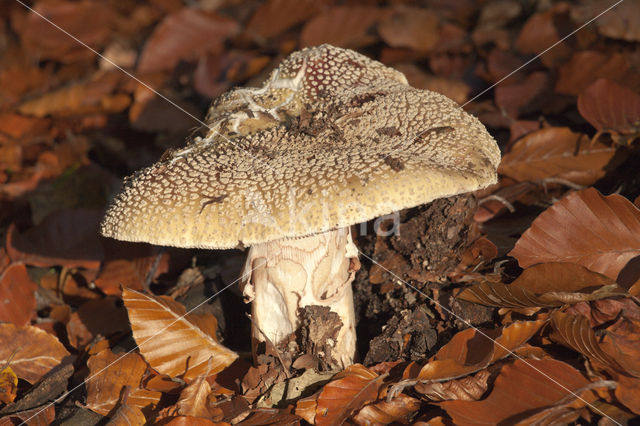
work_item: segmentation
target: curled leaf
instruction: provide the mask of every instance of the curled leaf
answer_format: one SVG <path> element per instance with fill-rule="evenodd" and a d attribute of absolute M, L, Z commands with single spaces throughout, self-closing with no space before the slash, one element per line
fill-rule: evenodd
<path fill-rule="evenodd" d="M 214 316 L 202 317 L 186 313 L 184 306 L 170 298 L 149 296 L 126 288 L 123 292 L 123 299 L 128 312 L 134 337 L 142 355 L 156 371 L 171 377 L 182 377 L 188 382 L 202 375 L 219 373 L 234 361 L 239 356 L 216 341 L 215 334 L 216 325 Z"/>

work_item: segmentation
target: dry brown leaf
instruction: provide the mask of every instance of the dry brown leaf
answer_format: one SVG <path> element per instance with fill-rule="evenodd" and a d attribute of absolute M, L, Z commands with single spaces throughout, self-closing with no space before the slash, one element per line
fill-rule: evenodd
<path fill-rule="evenodd" d="M 243 426 L 253 426 L 276 425 L 281 425 L 285 426 L 292 425 L 299 425 L 301 418 L 294 414 L 291 414 L 291 407 L 283 409 L 271 408 L 262 408 L 253 410 L 249 416 L 239 424 Z"/>
<path fill-rule="evenodd" d="M 125 93 L 114 93 L 122 77 L 120 70 L 95 73 L 88 81 L 77 83 L 52 92 L 47 93 L 38 98 L 26 102 L 19 106 L 17 110 L 24 114 L 41 118 L 48 116 L 66 116 L 99 113 L 116 113 L 122 111 L 130 105 L 132 99 Z"/>
<path fill-rule="evenodd" d="M 603 351 L 594 332 L 590 327 L 588 319 L 581 315 L 572 315 L 557 311 L 552 313 L 551 318 L 551 323 L 555 332 L 552 336 L 553 339 L 566 346 L 602 364 L 623 372 L 625 371 L 623 367 L 619 365 L 615 359 Z"/>
<path fill-rule="evenodd" d="M 113 30 L 114 17 L 113 9 L 103 2 L 91 0 L 84 0 L 77 2 L 37 2 L 34 6 L 34 10 L 47 18 L 95 49 L 99 49 L 106 44 Z M 26 48 L 29 49 L 31 55 L 40 60 L 49 58 L 63 62 L 70 62 L 79 60 L 94 59 L 95 54 L 33 12 L 30 12 L 19 30 Z"/>
<path fill-rule="evenodd" d="M 553 262 L 569 262 L 579 264 L 614 279 L 630 259 L 640 255 L 640 210 L 625 198 L 616 194 L 604 196 L 592 187 L 582 191 L 574 192 L 563 198 L 538 216 L 527 231 L 522 235 L 509 255 L 516 258 L 521 267 L 526 268 L 536 263 Z"/>
<path fill-rule="evenodd" d="M 103 298 L 90 300 L 82 304 L 77 311 L 72 314 L 66 326 L 66 329 L 70 344 L 79 349 L 90 343 L 99 335 L 109 337 L 119 332 L 123 333 L 127 333 L 129 329 L 126 311 L 123 306 L 119 298 L 112 296 L 108 296 Z"/>
<path fill-rule="evenodd" d="M 578 264 L 557 262 L 551 262 L 535 265 L 527 269 L 511 284 L 494 283 L 486 281 L 479 284 L 466 288 L 456 296 L 461 299 L 490 306 L 509 308 L 542 307 L 549 307 L 600 299 L 627 294 L 625 290 L 617 285 L 613 279 L 592 271 Z"/>
<path fill-rule="evenodd" d="M 487 369 L 480 371 L 473 376 L 467 376 L 456 380 L 452 380 L 444 382 L 434 382 L 418 383 L 413 387 L 416 391 L 424 395 L 429 399 L 433 401 L 458 400 L 472 401 L 480 399 L 488 389 L 488 380 L 491 374 Z"/>
<path fill-rule="evenodd" d="M 361 425 L 388 424 L 394 423 L 408 424 L 411 417 L 415 416 L 421 405 L 420 401 L 401 393 L 394 398 L 388 401 L 385 399 L 366 406 L 359 411 L 353 418 L 354 423 Z"/>
<path fill-rule="evenodd" d="M 439 39 L 439 20 L 436 14 L 428 9 L 402 6 L 398 6 L 387 17 L 378 24 L 378 31 L 383 40 L 390 46 L 400 48 L 408 48 L 422 52 L 428 52 L 435 46 Z"/>
<path fill-rule="evenodd" d="M 640 319 L 623 316 L 606 329 L 599 344 L 601 348 L 621 365 L 627 373 L 636 377 L 640 378 Z"/>
<path fill-rule="evenodd" d="M 108 423 L 106 423 L 106 426 L 141 426 L 147 424 L 146 418 L 142 412 L 138 407 L 131 405 L 127 403 L 124 403 L 118 407 L 115 412 L 111 417 Z"/>
<path fill-rule="evenodd" d="M 448 343 L 443 346 L 429 362 L 422 367 L 416 378 L 421 381 L 441 381 L 450 380 L 470 374 L 485 368 L 494 362 L 509 355 L 514 350 L 530 339 L 546 323 L 545 319 L 535 321 L 517 321 L 500 330 L 485 330 L 481 333 L 471 328 L 458 332 Z"/>
<path fill-rule="evenodd" d="M 54 423 L 56 412 L 55 407 L 52 403 L 43 407 L 39 407 L 11 414 L 4 417 L 0 418 L 0 426 L 10 426 L 26 424 L 29 426 L 48 426 Z"/>
<path fill-rule="evenodd" d="M 35 293 L 37 289 L 36 283 L 32 281 L 28 274 L 25 266 L 22 264 L 13 263 L 0 276 L 0 321 L 5 322 L 10 322 L 18 326 L 26 325 L 30 320 L 36 307 Z"/>
<path fill-rule="evenodd" d="M 13 262 L 20 261 L 30 265 L 45 267 L 64 266 L 71 268 L 77 267 L 89 269 L 97 269 L 103 256 L 102 248 L 99 241 L 98 226 L 103 214 L 101 211 L 84 209 L 75 209 L 71 210 L 62 210 L 49 215 L 38 225 L 21 234 L 12 224 L 7 231 L 6 250 Z"/>
<path fill-rule="evenodd" d="M 169 417 L 163 420 L 162 426 L 230 426 L 230 424 L 225 422 L 220 423 L 204 418 L 199 417 L 181 416 L 176 416 L 174 417 Z"/>
<path fill-rule="evenodd" d="M 615 395 L 618 401 L 623 404 L 636 414 L 640 415 L 640 379 L 636 378 L 628 377 L 624 375 L 620 375 L 618 378 L 618 385 L 615 391 Z"/>
<path fill-rule="evenodd" d="M 207 399 L 211 391 L 211 387 L 204 376 L 200 376 L 183 389 L 177 402 L 176 403 L 177 413 L 184 416 L 203 417 L 211 417 L 207 405 Z"/>
<path fill-rule="evenodd" d="M 4 342 L 0 346 L 0 365 L 4 365 L 12 355 L 11 366 L 18 377 L 33 384 L 53 368 L 57 366 L 69 353 L 56 337 L 38 328 L 31 326 L 18 327 L 9 323 L 1 323 L 0 328 L 0 342 Z"/>
<path fill-rule="evenodd" d="M 317 396 L 317 403 L 315 415 L 315 425 L 327 425 L 340 424 L 346 420 L 357 410 L 366 404 L 376 400 L 385 375 L 378 375 L 360 364 L 354 364 L 334 376 L 332 380 L 324 386 Z M 301 415 L 297 409 L 296 414 Z"/>
<path fill-rule="evenodd" d="M 234 20 L 193 7 L 185 7 L 174 13 L 169 15 L 159 24 L 155 28 L 145 45 L 140 56 L 138 67 L 139 73 L 148 73 L 171 70 L 182 60 L 192 60 L 208 52 L 218 52 L 222 50 L 224 41 L 238 32 L 239 26 Z"/>
<path fill-rule="evenodd" d="M 210 323 L 216 319 L 211 315 L 205 319 L 191 315 L 187 315 L 184 306 L 170 298 L 149 296 L 126 288 L 122 296 L 127 309 L 134 337 L 141 353 L 155 370 L 171 377 L 181 377 L 188 382 L 204 374 L 215 374 L 223 370 L 237 359 L 238 355 L 217 342 L 214 334 L 215 326 Z"/>
<path fill-rule="evenodd" d="M 640 94 L 609 80 L 599 79 L 578 96 L 578 110 L 583 117 L 600 132 L 610 133 L 615 141 L 622 144 L 628 144 L 640 135 Z"/>
<path fill-rule="evenodd" d="M 90 371 L 89 378 L 86 383 L 87 389 L 87 400 L 86 407 L 102 415 L 106 415 L 120 402 L 122 390 L 126 386 L 131 388 L 125 404 L 142 409 L 153 407 L 160 401 L 161 393 L 141 389 L 140 384 L 142 377 L 148 367 L 146 363 L 139 354 L 133 352 L 125 354 L 114 354 L 110 349 L 106 349 L 90 357 L 87 363 Z"/>
<path fill-rule="evenodd" d="M 510 84 L 497 86 L 495 90 L 495 104 L 502 110 L 512 119 L 537 111 L 548 101 L 548 93 L 550 89 L 550 80 L 548 74 L 544 72 L 539 71 L 529 74 L 523 81 Z"/>
<path fill-rule="evenodd" d="M 626 1 L 619 4 L 596 21 L 597 28 L 599 33 L 607 37 L 632 41 L 640 41 L 640 29 L 637 24 L 640 20 L 640 4 L 637 2 L 630 2 Z M 594 16 L 612 6 L 608 0 L 597 0 L 590 3 L 592 16 Z"/>
<path fill-rule="evenodd" d="M 598 142 L 591 144 L 589 139 L 586 135 L 572 132 L 568 127 L 549 127 L 530 133 L 516 142 L 508 153 L 503 156 L 499 168 L 499 172 L 517 181 L 537 181 L 550 178 L 561 179 L 587 186 L 592 184 L 604 175 L 604 168 L 609 162 L 615 153 L 616 149 Z"/>
<path fill-rule="evenodd" d="M 594 51 L 587 50 L 574 53 L 570 61 L 559 68 L 555 89 L 557 93 L 577 96 L 593 83 L 599 78 L 605 78 L 616 81 L 622 80 L 630 70 L 630 66 L 626 58 L 623 54 L 615 52 L 609 55 Z"/>
<path fill-rule="evenodd" d="M 258 6 L 248 23 L 245 31 L 260 42 L 264 42 L 268 39 L 277 36 L 286 30 L 302 23 L 306 21 L 321 10 L 321 3 L 314 0 L 269 0 Z"/>
<path fill-rule="evenodd" d="M 455 424 L 459 425 L 476 424 L 514 424 L 521 417 L 559 402 L 570 396 L 572 391 L 576 391 L 589 384 L 588 380 L 578 371 L 569 365 L 562 362 L 550 359 L 525 361 L 517 360 L 512 365 L 505 365 L 496 379 L 492 390 L 488 397 L 480 401 L 447 401 L 438 404 L 452 417 Z M 579 395 L 588 401 L 594 398 L 583 394 Z"/>
<path fill-rule="evenodd" d="M 554 44 L 554 48 L 542 55 L 540 59 L 546 66 L 552 66 L 570 55 L 571 48 L 566 41 L 560 42 L 561 38 L 568 33 L 570 25 L 568 13 L 569 9 L 569 5 L 565 3 L 559 3 L 547 10 L 532 15 L 525 23 L 515 42 L 515 47 L 521 52 L 525 54 L 540 54 Z"/>
<path fill-rule="evenodd" d="M 331 9 L 326 12 L 315 17 L 305 24 L 300 39 L 300 46 L 316 46 L 326 43 L 345 48 L 359 48 L 373 43 L 378 38 L 372 34 L 372 28 L 388 14 L 387 10 L 373 7 L 339 6 Z"/>

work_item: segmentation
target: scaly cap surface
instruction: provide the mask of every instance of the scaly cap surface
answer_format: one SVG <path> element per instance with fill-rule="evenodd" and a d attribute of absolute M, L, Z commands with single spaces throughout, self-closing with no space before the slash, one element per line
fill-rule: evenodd
<path fill-rule="evenodd" d="M 479 189 L 495 182 L 500 155 L 497 145 L 481 123 L 443 95 L 410 87 L 402 74 L 353 51 L 324 45 L 293 53 L 281 63 L 262 88 L 243 88 L 228 92 L 214 102 L 206 118 L 211 129 L 205 138 L 197 138 L 183 149 L 167 153 L 159 162 L 127 179 L 123 190 L 112 203 L 101 226 L 102 234 L 116 239 L 182 247 L 227 248 L 307 235 L 361 222 L 398 210 L 426 203 L 439 198 Z"/>

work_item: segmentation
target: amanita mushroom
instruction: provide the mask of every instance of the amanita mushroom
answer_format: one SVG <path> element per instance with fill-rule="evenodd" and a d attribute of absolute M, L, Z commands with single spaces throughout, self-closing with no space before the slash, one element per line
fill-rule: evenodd
<path fill-rule="evenodd" d="M 410 87 L 403 74 L 353 51 L 324 45 L 293 53 L 283 61 L 261 88 L 239 88 L 226 93 L 213 103 L 206 120 L 211 128 L 205 138 L 197 137 L 183 149 L 169 152 L 157 163 L 126 180 L 123 191 L 115 198 L 101 226 L 102 235 L 128 241 L 142 241 L 160 245 L 217 249 L 250 246 L 244 274 L 244 295 L 252 302 L 253 340 L 278 343 L 299 326 L 299 308 L 311 305 L 329 306 L 343 320 L 332 355 L 336 364 L 345 366 L 353 362 L 356 342 L 351 284 L 357 267 L 357 251 L 350 236 L 350 225 L 437 199 L 479 189 L 495 182 L 500 153 L 497 145 L 481 123 L 443 95 Z"/>

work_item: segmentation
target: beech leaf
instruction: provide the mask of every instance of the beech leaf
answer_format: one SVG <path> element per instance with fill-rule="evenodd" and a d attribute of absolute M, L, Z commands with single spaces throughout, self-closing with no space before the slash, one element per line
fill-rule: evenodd
<path fill-rule="evenodd" d="M 609 162 L 615 153 L 616 149 L 598 142 L 592 144 L 586 135 L 573 132 L 568 127 L 550 127 L 531 132 L 516 142 L 508 153 L 504 155 L 498 169 L 500 173 L 518 181 L 536 181 L 549 178 L 564 179 L 582 185 L 590 185 L 605 174 L 603 169 Z"/>
<path fill-rule="evenodd" d="M 492 390 L 488 397 L 480 401 L 446 401 L 438 404 L 452 417 L 454 423 L 462 425 L 471 424 L 515 424 L 520 416 L 524 413 L 530 414 L 535 411 L 543 409 L 571 396 L 571 391 L 575 391 L 589 384 L 588 380 L 577 370 L 565 363 L 550 359 L 543 360 L 516 360 L 513 364 L 504 366 L 496 379 Z M 589 401 L 590 397 L 581 396 Z"/>
<path fill-rule="evenodd" d="M 28 275 L 26 267 L 22 264 L 11 264 L 0 276 L 0 321 L 5 322 L 11 322 L 18 326 L 22 326 L 27 324 L 34 313 L 36 306 L 35 294 L 37 286 Z"/>
<path fill-rule="evenodd" d="M 326 425 L 341 424 L 354 412 L 366 404 L 376 400 L 385 375 L 378 375 L 360 364 L 353 364 L 334 376 L 331 382 L 327 383 L 317 397 L 315 420 L 315 425 Z M 296 414 L 301 415 L 297 409 Z"/>
<path fill-rule="evenodd" d="M 217 342 L 214 332 L 215 328 L 215 318 L 211 315 L 205 318 L 193 315 L 187 315 L 184 306 L 170 298 L 149 296 L 126 288 L 123 292 L 123 299 L 128 312 L 134 337 L 142 355 L 156 371 L 171 377 L 181 377 L 188 382 L 204 374 L 215 374 L 223 370 L 237 359 L 238 355 Z"/>
<path fill-rule="evenodd" d="M 97 413 L 104 415 L 109 414 L 119 401 L 124 387 L 128 385 L 131 389 L 126 401 L 127 405 L 141 409 L 149 406 L 154 407 L 161 398 L 161 393 L 147 390 L 140 388 L 141 380 L 147 369 L 147 364 L 139 354 L 133 352 L 126 354 L 115 354 L 107 348 L 95 355 L 91 356 L 87 362 L 90 372 L 87 384 L 87 400 L 86 407 Z"/>
<path fill-rule="evenodd" d="M 630 259 L 640 255 L 640 210 L 624 197 L 616 194 L 604 196 L 591 187 L 585 190 L 571 193 L 540 214 L 533 222 L 530 228 L 523 234 L 509 254 L 517 259 L 520 266 L 526 268 L 536 263 L 553 262 L 570 262 L 579 264 L 614 279 Z"/>
<path fill-rule="evenodd" d="M 10 323 L 1 323 L 0 328 L 0 365 L 4 365 L 11 357 L 10 366 L 18 377 L 33 384 L 53 368 L 57 366 L 69 353 L 56 337 L 39 328 L 31 326 L 18 327 Z"/>

